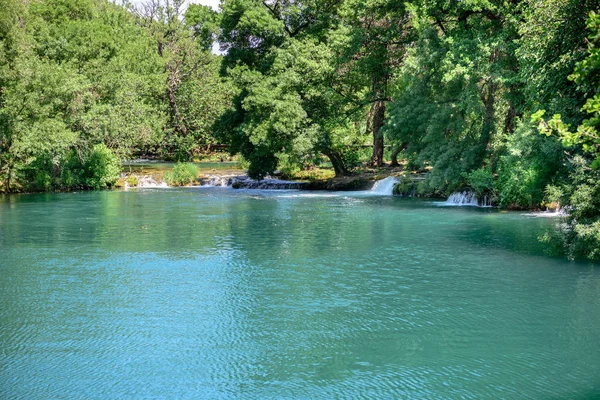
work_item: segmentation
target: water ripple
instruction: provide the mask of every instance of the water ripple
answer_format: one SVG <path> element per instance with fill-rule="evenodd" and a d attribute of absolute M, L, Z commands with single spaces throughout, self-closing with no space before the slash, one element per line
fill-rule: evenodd
<path fill-rule="evenodd" d="M 10 399 L 61 398 L 221 398 L 270 399 L 357 398 L 499 399 L 591 398 L 600 396 L 600 303 L 600 270 L 591 266 L 544 257 L 532 240 L 554 221 L 476 210 L 434 208 L 426 203 L 348 193 L 334 194 L 248 192 L 208 188 L 22 196 L 8 205 L 1 202 L 0 239 L 0 397 Z"/>

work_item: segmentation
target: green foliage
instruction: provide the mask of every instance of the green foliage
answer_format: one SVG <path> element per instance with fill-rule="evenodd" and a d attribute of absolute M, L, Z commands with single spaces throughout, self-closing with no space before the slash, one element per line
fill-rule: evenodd
<path fill-rule="evenodd" d="M 132 174 L 127 177 L 126 181 L 129 187 L 135 187 L 139 184 L 138 180 L 137 176 L 136 176 Z"/>
<path fill-rule="evenodd" d="M 174 167 L 172 171 L 167 171 L 164 175 L 164 179 L 167 184 L 171 186 L 183 186 L 188 185 L 194 182 L 198 175 L 198 167 L 191 163 L 177 163 Z"/>
<path fill-rule="evenodd" d="M 402 176 L 404 177 L 399 178 L 398 182 L 393 188 L 393 194 L 400 196 L 414 196 L 417 192 L 418 184 L 414 180 L 407 176 Z"/>
<path fill-rule="evenodd" d="M 499 203 L 504 206 L 509 206 L 517 208 L 534 208 L 540 205 L 544 199 L 544 193 L 546 186 L 561 179 L 565 174 L 562 148 L 556 139 L 539 135 L 532 124 L 526 123 L 519 123 L 515 132 L 505 137 L 503 145 L 503 151 L 499 158 L 497 168 L 498 180 L 497 184 Z"/>
<path fill-rule="evenodd" d="M 240 90 L 235 100 L 235 108 L 224 114 L 219 123 L 220 138 L 230 143 L 232 153 L 241 153 L 250 164 L 248 174 L 259 179 L 277 168 L 280 159 L 289 165 L 319 153 L 329 157 L 337 175 L 346 174 L 353 165 L 352 153 L 345 149 L 361 140 L 360 112 L 364 111 L 366 104 L 358 107 L 332 86 L 339 75 L 338 63 L 334 39 L 329 42 L 329 34 L 336 35 L 333 24 L 338 13 L 338 4 L 319 1 L 308 1 L 303 8 L 287 2 L 271 9 L 267 3 L 243 0 L 230 0 L 223 3 L 220 43 L 228 51 L 222 67 Z"/>
<path fill-rule="evenodd" d="M 564 181 L 561 186 L 548 188 L 547 193 L 549 198 L 564 201 L 568 206 L 567 224 L 563 228 L 563 240 L 568 254 L 574 258 L 580 257 L 600 260 L 600 135 L 598 131 L 600 124 L 600 98 L 597 93 L 600 82 L 598 75 L 600 60 L 600 16 L 592 12 L 589 16 L 588 27 L 591 31 L 587 57 L 577 63 L 574 74 L 569 78 L 575 81 L 581 88 L 588 89 L 587 99 L 582 109 L 590 117 L 583 120 L 576 130 L 572 131 L 570 125 L 564 122 L 560 114 L 555 114 L 550 120 L 543 120 L 544 110 L 535 113 L 532 120 L 538 124 L 539 131 L 546 136 L 558 138 L 566 148 L 574 154 L 569 160 L 569 179 Z M 580 148 L 583 154 L 577 154 Z"/>
<path fill-rule="evenodd" d="M 190 26 L 193 30 L 195 38 L 203 49 L 208 50 L 211 48 L 218 33 L 220 18 L 218 13 L 210 8 L 210 7 L 199 4 L 190 4 L 186 12 L 185 17 L 186 25 Z"/>
<path fill-rule="evenodd" d="M 85 179 L 84 181 L 86 186 L 95 189 L 104 189 L 113 186 L 119 177 L 121 167 L 121 163 L 115 154 L 103 144 L 100 144 L 93 146 L 91 153 L 83 165 L 83 170 Z"/>
<path fill-rule="evenodd" d="M 518 27 L 520 36 L 517 49 L 520 71 L 520 84 L 523 93 L 521 100 L 524 106 L 532 112 L 542 109 L 546 109 L 549 115 L 560 114 L 567 123 L 577 125 L 583 120 L 580 111 L 582 104 L 582 86 L 577 87 L 569 77 L 578 62 L 584 58 L 587 45 L 586 19 L 591 11 L 599 9 L 597 0 L 544 0 L 542 1 L 528 1 L 523 9 L 523 21 Z"/>
<path fill-rule="evenodd" d="M 56 184 L 56 180 L 53 174 L 55 166 L 53 162 L 52 157 L 48 154 L 44 154 L 39 156 L 26 167 L 24 169 L 24 180 L 31 183 L 29 189 L 35 191 L 47 191 L 52 189 Z"/>
<path fill-rule="evenodd" d="M 470 186 L 480 199 L 483 195 L 492 194 L 495 192 L 495 179 L 493 174 L 490 168 L 481 168 L 472 171 L 466 175 L 467 184 Z"/>
<path fill-rule="evenodd" d="M 571 132 L 568 124 L 564 123 L 560 114 L 556 114 L 548 121 L 543 121 L 544 110 L 538 112 L 535 116 L 539 123 L 539 128 L 541 132 L 547 135 L 555 133 L 559 136 L 566 147 L 581 145 L 583 151 L 594 157 L 591 166 L 596 169 L 600 168 L 600 134 L 598 130 L 600 123 L 600 96 L 597 92 L 600 85 L 600 15 L 591 11 L 587 26 L 591 33 L 588 48 L 588 56 L 576 64 L 575 71 L 568 79 L 576 82 L 581 88 L 589 93 L 588 97 L 582 109 L 589 118 L 584 119 L 575 131 Z"/>
<path fill-rule="evenodd" d="M 93 146 L 102 143 L 121 159 L 135 154 L 159 154 L 172 159 L 189 160 L 199 146 L 216 142 L 211 126 L 229 105 L 233 87 L 219 78 L 220 58 L 207 52 L 219 15 L 197 6 L 190 7 L 190 25 L 185 25 L 180 12 L 180 2 L 154 1 L 141 11 L 125 8 L 104 0 L 52 0 L 25 2 L 18 0 L 0 0 L 0 27 L 0 191 L 45 190 L 61 189 L 61 182 L 68 187 L 103 188 L 111 183 L 82 170 L 87 157 L 103 157 L 102 152 Z M 104 171 L 99 176 L 112 176 L 112 172 Z"/>
<path fill-rule="evenodd" d="M 475 1 L 463 3 L 414 4 L 411 13 L 412 22 L 418 34 L 413 46 L 406 51 L 403 63 L 397 72 L 398 78 L 395 83 L 396 99 L 390 106 L 385 131 L 388 139 L 407 148 L 415 166 L 431 165 L 432 169 L 427 181 L 428 187 L 439 192 L 449 192 L 464 186 L 470 173 L 489 163 L 497 137 L 505 129 L 499 123 L 498 111 L 510 109 L 511 81 L 515 75 L 514 41 L 517 36 L 514 24 L 514 9 L 506 5 L 497 6 L 486 2 Z"/>
<path fill-rule="evenodd" d="M 119 177 L 121 168 L 121 163 L 116 155 L 105 144 L 98 144 L 93 146 L 89 153 L 81 154 L 74 150 L 68 153 L 61 164 L 61 181 L 62 187 L 71 189 L 75 188 L 104 189 L 112 187 Z"/>
<path fill-rule="evenodd" d="M 580 156 L 575 156 L 571 164 L 570 181 L 562 186 L 561 190 L 568 205 L 568 211 L 567 224 L 563 225 L 563 234 L 562 238 L 566 250 L 570 258 L 579 258 L 600 259 L 600 173 L 589 168 L 587 160 Z"/>

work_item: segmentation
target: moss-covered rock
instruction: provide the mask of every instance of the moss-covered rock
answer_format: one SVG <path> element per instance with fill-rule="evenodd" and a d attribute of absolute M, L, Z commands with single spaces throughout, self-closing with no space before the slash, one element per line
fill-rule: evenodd
<path fill-rule="evenodd" d="M 413 197 L 417 195 L 418 184 L 419 182 L 409 176 L 403 176 L 399 178 L 398 183 L 394 186 L 393 190 L 393 194 L 398 196 L 407 197 Z"/>

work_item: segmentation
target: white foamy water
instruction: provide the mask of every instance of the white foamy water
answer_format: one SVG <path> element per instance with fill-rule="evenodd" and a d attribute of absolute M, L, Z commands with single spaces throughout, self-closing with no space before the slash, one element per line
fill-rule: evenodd
<path fill-rule="evenodd" d="M 563 217 L 567 216 L 567 212 L 562 208 L 557 211 L 550 211 L 532 212 L 523 213 L 520 215 L 529 216 L 546 218 L 550 218 Z"/>
<path fill-rule="evenodd" d="M 143 178 L 139 178 L 137 187 L 140 188 L 166 188 L 169 186 L 163 181 L 158 182 L 153 179 L 154 178 L 148 177 L 141 177 Z"/>
<path fill-rule="evenodd" d="M 487 196 L 483 196 L 480 200 L 474 192 L 468 191 L 456 192 L 452 193 L 445 202 L 441 202 L 437 204 L 448 206 L 463 206 L 486 207 L 493 207 Z"/>
<path fill-rule="evenodd" d="M 370 191 L 371 193 L 379 195 L 393 195 L 393 188 L 397 181 L 396 177 L 387 177 L 387 178 L 377 181 L 374 185 Z"/>
<path fill-rule="evenodd" d="M 232 182 L 233 177 L 229 176 L 225 176 L 223 177 L 212 177 L 203 182 L 201 186 L 204 187 L 230 187 Z"/>
<path fill-rule="evenodd" d="M 465 191 L 463 192 L 455 192 L 451 194 L 448 198 L 445 203 L 446 205 L 467 206 L 478 206 L 478 200 L 475 194 L 469 191 Z"/>

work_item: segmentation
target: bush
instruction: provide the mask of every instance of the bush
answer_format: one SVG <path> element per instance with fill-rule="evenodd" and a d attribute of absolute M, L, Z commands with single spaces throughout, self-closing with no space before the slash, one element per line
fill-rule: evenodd
<path fill-rule="evenodd" d="M 167 171 L 164 175 L 164 179 L 167 184 L 171 186 L 184 186 L 192 183 L 196 180 L 198 173 L 198 167 L 191 163 L 177 163 L 174 167 L 172 171 Z"/>
<path fill-rule="evenodd" d="M 600 259 L 600 172 L 590 168 L 591 160 L 587 160 L 580 156 L 575 156 L 570 162 L 569 180 L 561 186 L 549 185 L 546 189 L 546 201 L 566 204 L 567 215 L 564 222 L 560 224 L 560 232 L 546 235 L 543 239 L 549 243 L 561 244 L 570 259 Z"/>
<path fill-rule="evenodd" d="M 74 188 L 83 187 L 84 179 L 83 163 L 74 149 L 72 149 L 64 158 L 61 163 L 61 175 L 60 173 L 61 184 L 64 188 L 68 188 L 70 189 Z"/>
<path fill-rule="evenodd" d="M 492 171 L 488 168 L 480 168 L 478 169 L 466 174 L 467 183 L 476 194 L 480 197 L 486 194 L 491 194 L 495 191 L 494 178 Z"/>
<path fill-rule="evenodd" d="M 559 179 L 565 172 L 563 162 L 563 149 L 560 143 L 556 138 L 548 137 L 538 134 L 535 127 L 528 123 L 520 123 L 514 133 L 506 138 L 504 151 L 498 161 L 498 172 L 497 190 L 501 205 L 522 208 L 530 208 L 539 206 L 543 202 L 545 195 L 544 191 L 547 185 Z"/>
<path fill-rule="evenodd" d="M 599 260 L 600 258 L 600 219 L 597 219 L 590 223 L 578 223 L 573 225 L 573 235 L 568 242 L 569 257 L 574 258 L 583 258 Z"/>
<path fill-rule="evenodd" d="M 138 184 L 138 178 L 134 175 L 129 175 L 127 178 L 126 183 L 127 181 L 128 186 L 132 187 L 136 187 Z"/>
<path fill-rule="evenodd" d="M 38 191 L 45 191 L 52 190 L 55 183 L 53 174 L 54 166 L 52 158 L 49 154 L 40 154 L 28 165 L 22 169 L 20 176 L 20 180 L 27 184 L 29 190 Z"/>
<path fill-rule="evenodd" d="M 103 189 L 108 188 L 113 186 L 119 177 L 121 167 L 121 163 L 114 153 L 104 144 L 94 145 L 90 153 L 83 155 L 83 161 L 75 150 L 70 151 L 62 162 L 61 169 L 61 182 L 63 187 L 68 188 L 80 188 Z"/>
<path fill-rule="evenodd" d="M 91 154 L 84 164 L 85 186 L 95 189 L 105 189 L 113 186 L 119 177 L 120 174 L 121 164 L 119 160 L 115 154 L 103 144 L 97 144 L 92 149 Z"/>

